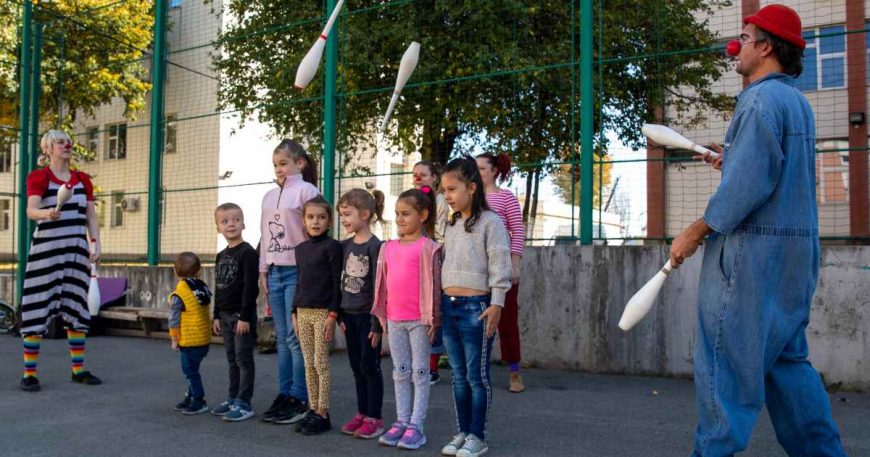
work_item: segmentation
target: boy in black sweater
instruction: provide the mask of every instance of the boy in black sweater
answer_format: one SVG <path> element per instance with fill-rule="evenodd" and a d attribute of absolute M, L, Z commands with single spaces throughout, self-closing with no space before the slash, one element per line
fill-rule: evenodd
<path fill-rule="evenodd" d="M 229 367 L 229 390 L 227 400 L 210 412 L 214 415 L 222 416 L 223 420 L 233 422 L 245 420 L 253 416 L 252 399 L 255 378 L 254 349 L 256 341 L 258 282 L 258 252 L 241 238 L 244 227 L 244 216 L 241 208 L 233 203 L 224 203 L 215 209 L 215 219 L 218 232 L 222 234 L 229 246 L 217 254 L 215 270 L 215 296 L 214 331 L 222 335 Z"/>

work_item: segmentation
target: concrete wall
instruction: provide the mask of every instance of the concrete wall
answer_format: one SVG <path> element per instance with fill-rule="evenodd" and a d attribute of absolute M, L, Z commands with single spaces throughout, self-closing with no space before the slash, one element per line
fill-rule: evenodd
<path fill-rule="evenodd" d="M 520 316 L 524 362 L 535 367 L 564 368 L 603 373 L 647 374 L 669 376 L 691 376 L 696 312 L 697 286 L 703 248 L 669 279 L 649 316 L 628 333 L 621 332 L 616 325 L 626 302 L 667 259 L 667 246 L 617 247 L 591 246 L 562 246 L 555 248 L 527 248 L 523 261 L 523 278 L 520 291 Z M 812 361 L 830 386 L 870 391 L 870 247 L 825 247 L 822 251 L 822 265 L 808 333 Z M 167 295 L 177 282 L 170 268 L 124 267 L 101 267 L 102 276 L 126 276 L 130 282 L 130 305 L 163 308 L 167 306 Z M 12 276 L 0 274 L 0 298 L 11 299 Z M 213 268 L 205 267 L 202 278 L 213 285 Z M 336 347 L 345 347 L 340 339 Z M 261 316 L 264 311 L 261 299 Z"/>
<path fill-rule="evenodd" d="M 571 246 L 557 248 L 527 248 L 523 261 L 523 278 L 520 291 L 520 316 L 524 362 L 537 366 L 566 368 L 605 373 L 648 374 L 672 376 L 691 376 L 696 313 L 695 306 L 703 248 L 669 279 L 649 316 L 627 334 L 616 326 L 626 301 L 667 261 L 667 247 L 634 247 Z M 811 360 L 830 386 L 870 391 L 870 247 L 827 247 L 822 250 L 822 265 L 808 332 Z"/>

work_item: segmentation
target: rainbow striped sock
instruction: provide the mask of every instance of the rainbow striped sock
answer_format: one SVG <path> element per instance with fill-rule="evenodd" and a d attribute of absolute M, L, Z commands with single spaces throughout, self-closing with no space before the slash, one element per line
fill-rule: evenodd
<path fill-rule="evenodd" d="M 84 359 L 85 349 L 86 333 L 77 331 L 71 329 L 67 329 L 67 336 L 72 366 L 72 375 L 78 375 L 84 371 Z"/>
<path fill-rule="evenodd" d="M 43 338 L 39 335 L 28 335 L 23 338 L 24 377 L 37 377 L 37 365 L 41 343 Z"/>

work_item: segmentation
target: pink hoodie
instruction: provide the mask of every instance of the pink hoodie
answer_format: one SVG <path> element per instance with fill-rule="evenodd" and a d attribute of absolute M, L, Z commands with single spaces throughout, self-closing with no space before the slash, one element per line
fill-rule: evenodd
<path fill-rule="evenodd" d="M 426 325 L 440 326 L 441 322 L 440 304 L 441 298 L 441 245 L 427 238 L 421 249 L 420 268 L 420 322 Z M 379 319 L 383 328 L 386 329 L 388 292 L 386 288 L 386 278 L 387 270 L 385 250 L 386 242 L 381 245 L 378 258 L 374 294 L 374 301 L 371 313 Z"/>
<path fill-rule="evenodd" d="M 301 173 L 285 177 L 283 186 L 279 185 L 265 193 L 262 204 L 259 267 L 259 272 L 266 273 L 269 265 L 290 266 L 296 266 L 295 250 L 296 246 L 307 239 L 304 231 L 302 219 L 302 207 L 305 202 L 319 195 L 318 189 L 313 185 L 303 180 Z"/>

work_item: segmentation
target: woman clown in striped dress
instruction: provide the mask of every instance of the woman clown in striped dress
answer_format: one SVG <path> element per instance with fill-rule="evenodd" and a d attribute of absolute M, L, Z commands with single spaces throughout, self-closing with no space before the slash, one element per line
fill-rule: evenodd
<path fill-rule="evenodd" d="M 88 385 L 101 384 L 100 380 L 84 369 L 85 338 L 90 322 L 87 301 L 89 278 L 89 263 L 98 261 L 100 256 L 99 229 L 91 181 L 85 173 L 71 170 L 72 141 L 66 133 L 51 129 L 41 138 L 42 153 L 47 156 L 50 165 L 29 174 L 27 178 L 27 217 L 37 222 L 37 228 L 33 236 L 25 274 L 21 307 L 25 370 L 20 385 L 23 390 L 31 392 L 40 390 L 36 369 L 42 338 L 53 318 L 62 318 L 66 326 L 72 367 L 72 381 Z M 73 194 L 60 210 L 56 211 L 58 189 L 65 184 L 72 188 Z M 88 233 L 92 244 L 88 243 Z"/>

